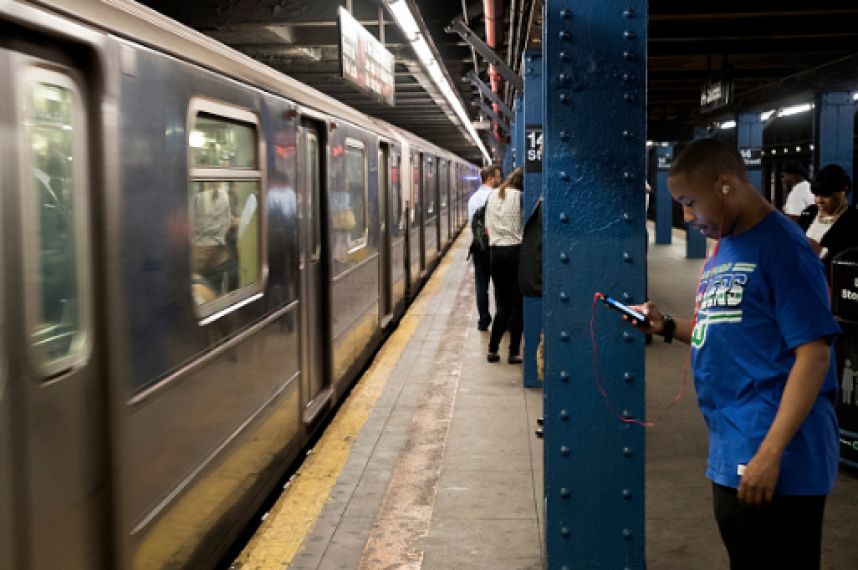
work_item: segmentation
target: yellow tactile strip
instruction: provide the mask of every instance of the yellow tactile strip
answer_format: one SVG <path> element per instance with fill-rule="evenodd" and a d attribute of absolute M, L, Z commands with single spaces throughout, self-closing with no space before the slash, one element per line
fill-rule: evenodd
<path fill-rule="evenodd" d="M 233 564 L 232 568 L 263 570 L 288 566 L 313 528 L 320 513 L 348 458 L 352 445 L 384 389 L 385 384 L 405 348 L 420 324 L 428 305 L 439 290 L 451 262 L 451 255 L 443 259 L 417 299 L 378 354 L 369 369 L 358 383 L 320 439 L 313 452 L 300 468 L 255 535 Z"/>

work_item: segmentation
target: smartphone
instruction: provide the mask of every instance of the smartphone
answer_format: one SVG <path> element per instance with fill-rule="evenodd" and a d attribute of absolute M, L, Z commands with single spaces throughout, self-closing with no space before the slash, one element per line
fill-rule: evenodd
<path fill-rule="evenodd" d="M 633 319 L 644 326 L 651 326 L 649 319 L 644 315 L 638 311 L 632 309 L 624 304 L 609 296 L 605 295 L 601 295 L 600 298 L 607 306 L 627 316 L 631 319 Z"/>

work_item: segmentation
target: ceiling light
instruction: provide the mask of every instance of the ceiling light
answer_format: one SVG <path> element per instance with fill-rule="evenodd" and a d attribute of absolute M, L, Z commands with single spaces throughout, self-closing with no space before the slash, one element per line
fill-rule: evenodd
<path fill-rule="evenodd" d="M 793 115 L 798 114 L 809 111 L 813 108 L 813 105 L 809 103 L 805 104 L 796 105 L 784 108 L 778 112 L 778 117 L 784 117 Z"/>
<path fill-rule="evenodd" d="M 491 157 L 473 125 L 457 94 L 448 81 L 440 63 L 436 60 L 413 15 L 406 0 L 387 0 L 387 7 L 399 27 L 411 45 L 426 72 L 439 90 L 443 94 L 453 111 L 478 147 L 487 161 L 491 161 Z"/>
<path fill-rule="evenodd" d="M 736 127 L 736 121 L 734 120 L 729 120 L 722 123 L 721 122 L 720 128 L 723 129 L 732 129 Z"/>
<path fill-rule="evenodd" d="M 760 120 L 763 122 L 767 121 L 775 114 L 775 110 L 770 110 L 764 112 L 760 114 Z"/>

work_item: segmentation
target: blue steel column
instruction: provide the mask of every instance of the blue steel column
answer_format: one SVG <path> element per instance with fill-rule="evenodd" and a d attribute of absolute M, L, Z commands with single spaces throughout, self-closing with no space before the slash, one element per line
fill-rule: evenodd
<path fill-rule="evenodd" d="M 706 255 L 706 246 L 707 244 L 705 236 L 689 224 L 686 224 L 686 258 L 691 259 L 705 259 Z M 694 140 L 707 137 L 709 136 L 708 132 L 702 128 L 694 128 Z"/>
<path fill-rule="evenodd" d="M 841 165 L 852 178 L 853 172 L 853 145 L 855 110 L 855 105 L 850 92 L 830 92 L 821 94 L 817 97 L 815 111 L 815 142 L 816 170 L 832 163 Z M 851 199 L 855 200 L 853 191 Z"/>
<path fill-rule="evenodd" d="M 535 132 L 538 128 L 541 133 L 543 121 L 543 94 L 542 53 L 538 51 L 529 51 L 525 53 L 523 62 L 525 91 L 524 95 L 523 146 L 523 153 L 528 152 L 529 146 L 526 139 L 528 131 Z M 542 299 L 535 297 L 524 297 L 524 360 L 523 367 L 525 387 L 536 387 L 541 386 L 537 375 L 536 354 L 542 328 Z M 523 155 L 521 163 L 525 165 L 524 202 L 523 206 L 525 221 L 532 211 L 543 191 L 542 171 L 529 171 L 527 156 Z"/>
<path fill-rule="evenodd" d="M 512 132 L 511 136 L 513 137 L 512 145 L 515 149 L 514 154 L 514 161 L 513 166 L 516 167 L 522 166 L 524 162 L 523 158 L 524 150 L 524 103 L 523 98 L 519 93 L 514 100 L 514 110 L 515 116 L 514 123 L 511 128 Z"/>
<path fill-rule="evenodd" d="M 759 112 L 739 114 L 736 122 L 737 136 L 737 146 L 744 160 L 749 180 L 758 191 L 762 194 L 762 165 L 763 123 Z"/>
<path fill-rule="evenodd" d="M 667 176 L 674 154 L 674 143 L 667 146 L 660 146 L 656 148 L 657 163 L 656 184 L 656 244 L 672 244 L 673 199 L 668 190 L 667 183 Z"/>
<path fill-rule="evenodd" d="M 647 1 L 546 0 L 543 43 L 545 51 L 545 152 L 544 279 L 543 314 L 546 344 L 545 471 L 547 564 L 552 569 L 644 569 L 644 435 L 642 427 L 623 422 L 613 413 L 597 389 L 589 327 L 594 293 L 600 290 L 632 303 L 644 301 L 645 231 L 643 208 L 646 161 L 646 80 Z M 601 305 L 594 307 L 599 377 L 617 413 L 627 418 L 644 417 L 644 338 Z"/>

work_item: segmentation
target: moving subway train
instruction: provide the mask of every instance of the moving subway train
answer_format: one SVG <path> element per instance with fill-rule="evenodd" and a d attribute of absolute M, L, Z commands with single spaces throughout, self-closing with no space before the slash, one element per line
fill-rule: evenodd
<path fill-rule="evenodd" d="M 0 140 L 0 199 L 2 271 L 0 282 L 0 569 L 212 567 L 330 408 L 342 395 L 465 221 L 465 201 L 477 184 L 477 168 L 427 142 L 365 115 L 134 3 L 122 1 L 47 0 L 39 3 L 0 1 L 0 111 L 4 135 Z"/>

